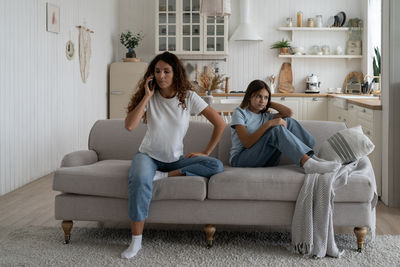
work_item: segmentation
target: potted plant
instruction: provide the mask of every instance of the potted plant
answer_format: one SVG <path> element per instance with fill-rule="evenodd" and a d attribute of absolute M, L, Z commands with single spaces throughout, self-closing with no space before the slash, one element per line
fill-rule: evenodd
<path fill-rule="evenodd" d="M 373 85 L 372 85 L 375 92 L 378 91 L 380 91 L 380 83 L 381 65 L 381 57 L 380 52 L 378 47 L 374 47 L 375 55 L 373 58 L 373 74 L 375 77 L 372 82 L 373 82 Z M 378 77 L 380 78 L 375 78 Z"/>
<path fill-rule="evenodd" d="M 120 41 L 122 45 L 123 45 L 128 49 L 128 53 L 126 53 L 126 57 L 127 59 L 136 58 L 136 54 L 134 50 L 134 48 L 138 46 L 140 42 L 143 38 L 143 34 L 141 32 L 134 34 L 129 29 L 126 33 L 122 32 L 120 37 Z M 131 61 L 129 60 L 128 60 L 126 61 Z"/>
<path fill-rule="evenodd" d="M 278 41 L 273 44 L 272 43 L 271 49 L 274 49 L 279 48 L 280 50 L 280 54 L 289 54 L 289 48 L 291 48 L 291 45 L 289 40 L 282 39 L 281 41 Z"/>

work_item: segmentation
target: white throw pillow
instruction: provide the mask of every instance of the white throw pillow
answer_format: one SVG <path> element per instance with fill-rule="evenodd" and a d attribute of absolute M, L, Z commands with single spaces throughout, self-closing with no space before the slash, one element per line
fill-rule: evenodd
<path fill-rule="evenodd" d="M 355 127 L 342 130 L 336 133 L 323 143 L 319 151 L 319 157 L 326 160 L 331 161 L 340 162 L 338 163 L 346 164 L 354 161 L 369 154 L 374 150 L 375 146 L 368 137 L 364 134 L 360 125 Z"/>

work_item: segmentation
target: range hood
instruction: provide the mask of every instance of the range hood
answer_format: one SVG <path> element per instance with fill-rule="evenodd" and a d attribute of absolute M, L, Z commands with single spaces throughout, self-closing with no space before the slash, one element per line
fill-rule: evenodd
<path fill-rule="evenodd" d="M 241 41 L 262 41 L 262 39 L 254 29 L 254 27 L 250 24 L 249 15 L 249 0 L 240 0 L 240 23 L 239 25 L 234 32 L 231 37 L 230 40 Z"/>

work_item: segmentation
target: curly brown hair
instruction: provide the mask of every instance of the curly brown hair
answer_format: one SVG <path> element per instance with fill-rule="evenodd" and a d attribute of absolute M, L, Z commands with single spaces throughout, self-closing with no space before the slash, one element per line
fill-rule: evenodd
<path fill-rule="evenodd" d="M 137 87 L 138 89 L 135 94 L 133 94 L 130 100 L 129 104 L 127 108 L 127 113 L 131 112 L 139 103 L 143 98 L 145 94 L 145 82 L 149 76 L 154 75 L 155 71 L 155 66 L 159 61 L 163 61 L 171 66 L 173 71 L 173 85 L 175 88 L 180 103 L 178 104 L 183 108 L 181 109 L 186 109 L 185 99 L 187 95 L 187 91 L 193 89 L 182 63 L 177 56 L 167 51 L 163 53 L 156 56 L 150 63 L 142 79 L 138 83 Z M 157 83 L 155 90 L 159 90 Z M 144 114 L 144 121 L 146 121 L 146 114 Z"/>
<path fill-rule="evenodd" d="M 250 103 L 250 100 L 252 96 L 262 89 L 266 89 L 268 93 L 268 101 L 265 109 L 264 109 L 260 112 L 265 113 L 270 108 L 271 98 L 271 92 L 269 87 L 264 81 L 260 80 L 253 80 L 248 86 L 244 97 L 239 107 L 243 109 L 249 107 Z"/>

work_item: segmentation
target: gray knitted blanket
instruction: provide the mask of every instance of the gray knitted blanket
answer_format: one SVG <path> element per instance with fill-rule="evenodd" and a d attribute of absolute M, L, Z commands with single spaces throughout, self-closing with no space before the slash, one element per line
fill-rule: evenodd
<path fill-rule="evenodd" d="M 339 258 L 344 253 L 336 245 L 334 237 L 333 218 L 333 213 L 335 190 L 347 184 L 348 177 L 353 173 L 369 177 L 371 185 L 376 189 L 374 173 L 370 164 L 365 163 L 370 161 L 365 158 L 361 160 L 342 166 L 338 171 L 324 174 L 310 174 L 306 175 L 305 180 L 297 199 L 295 210 L 292 222 L 292 244 L 295 252 L 320 258 L 327 256 Z M 372 226 L 370 230 L 372 241 L 375 236 L 375 217 L 370 219 Z M 371 208 L 375 209 L 377 198 L 376 193 Z"/>

